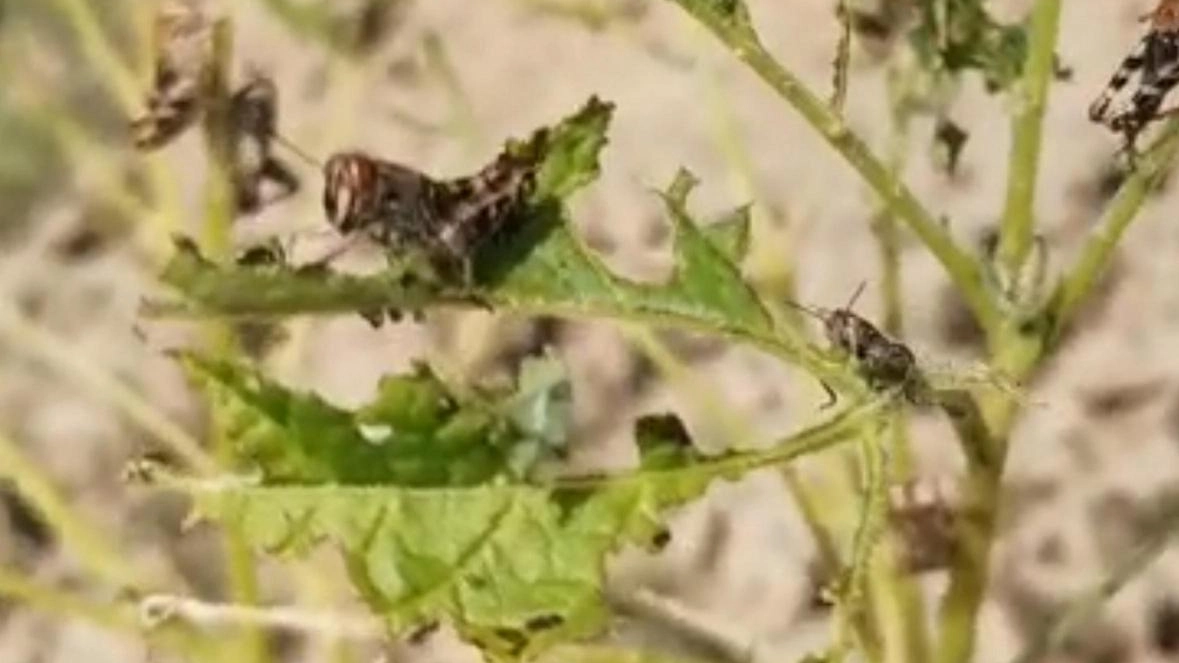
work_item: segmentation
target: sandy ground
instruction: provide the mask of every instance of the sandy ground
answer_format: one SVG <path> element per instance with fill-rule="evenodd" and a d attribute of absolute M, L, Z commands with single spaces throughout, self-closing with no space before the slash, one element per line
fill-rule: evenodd
<path fill-rule="evenodd" d="M 282 89 L 283 132 L 315 155 L 357 145 L 440 175 L 464 173 L 481 165 L 503 140 L 565 115 L 593 93 L 618 104 L 600 181 L 574 201 L 578 226 L 623 274 L 655 277 L 668 265 L 657 200 L 649 191 L 686 165 L 704 181 L 694 201 L 707 214 L 753 198 L 765 255 L 795 266 L 803 301 L 840 303 L 860 281 L 878 279 L 876 251 L 868 226 L 873 200 L 844 163 L 827 151 L 808 127 L 669 3 L 628 1 L 626 16 L 600 32 L 516 0 L 435 0 L 416 2 L 360 68 L 331 61 L 314 41 L 296 38 L 258 3 L 234 3 L 238 58 L 270 70 Z M 1058 600 L 1090 586 L 1133 544 L 1141 502 L 1169 489 L 1176 477 L 1179 418 L 1177 327 L 1175 192 L 1168 188 L 1149 204 L 1127 237 L 1103 301 L 1035 385 L 1033 396 L 1047 405 L 1029 411 L 1018 426 L 1008 472 L 1012 501 L 982 622 L 978 662 L 1007 660 Z M 173 364 L 133 331 L 139 298 L 153 287 L 151 266 L 127 239 L 106 242 L 79 257 L 63 254 L 62 241 L 102 216 L 89 197 L 103 177 L 102 167 L 74 159 L 69 188 L 36 192 L 35 205 L 14 219 L 0 251 L 0 290 L 54 335 L 65 354 L 130 384 L 174 420 L 195 429 L 201 413 Z M 655 560 L 627 554 L 617 565 L 619 584 L 650 585 L 756 642 L 766 660 L 792 660 L 824 641 L 823 615 L 810 608 L 812 545 L 776 474 L 764 473 L 716 489 L 674 519 L 674 544 Z M 813 415 L 816 395 L 811 380 L 748 350 L 675 337 L 669 342 L 694 367 L 690 377 L 668 379 L 637 354 L 633 339 L 607 324 L 563 324 L 547 330 L 574 374 L 580 460 L 599 465 L 626 462 L 631 416 L 672 406 L 706 448 L 762 443 Z M 221 597 L 224 583 L 207 534 L 176 535 L 183 508 L 172 499 L 129 493 L 117 480 L 123 462 L 148 446 L 149 437 L 77 377 L 38 360 L 31 341 L 0 343 L 0 422 L 86 516 L 115 538 L 135 564 L 152 571 L 174 568 L 200 598 Z M 1085 107 L 1133 40 L 1148 2 L 1066 1 L 1060 53 L 1075 77 L 1054 87 L 1048 111 L 1037 209 L 1054 268 L 1064 266 L 1101 211 L 1097 180 L 1117 144 L 1084 116 Z M 365 400 L 381 375 L 424 355 L 459 373 L 492 374 L 537 332 L 521 322 L 468 313 L 373 330 L 354 316 L 294 322 L 298 346 L 278 353 L 275 373 L 343 405 Z M 915 123 L 905 179 L 964 242 L 974 242 L 1001 211 L 1008 135 L 1003 98 L 987 96 L 972 77 L 952 106 L 952 116 L 971 133 L 958 177 L 942 175 L 927 154 L 930 120 Z M 1119 595 L 1066 661 L 1167 661 L 1179 653 L 1179 559 L 1172 553 Z M 0 662 L 144 661 L 138 641 L 0 602 Z M 751 1 L 765 44 L 809 84 L 826 91 L 836 31 L 827 0 Z M 945 294 L 947 283 L 931 257 L 910 237 L 903 250 L 906 337 L 922 356 L 965 363 L 973 350 L 954 325 L 956 306 Z M 10 494 L 0 513 L 0 560 L 101 599 L 103 593 Z M 871 55 L 856 51 L 848 112 L 853 127 L 878 147 L 888 139 L 883 71 Z M 241 240 L 320 225 L 316 173 L 298 164 L 305 192 L 240 224 Z M 920 414 L 913 423 L 923 475 L 953 477 L 963 463 L 942 419 Z M 200 140 L 191 134 L 162 153 L 191 226 L 199 211 Z M 18 62 L 23 74 L 69 77 L 68 58 L 47 46 Z M 463 94 L 458 103 L 424 53 L 423 42 L 439 38 Z M 624 637 L 675 645 L 659 629 L 624 627 Z M 879 314 L 879 301 L 871 287 L 858 308 L 871 318 Z M 743 423 L 740 436 L 716 417 L 725 408 Z M 293 646 L 289 660 L 318 660 L 316 649 Z M 114 146 L 104 156 L 115 163 L 135 157 Z M 933 597 L 945 580 L 935 572 L 926 582 Z M 1022 7 L 1008 2 L 997 10 L 1017 16 Z"/>

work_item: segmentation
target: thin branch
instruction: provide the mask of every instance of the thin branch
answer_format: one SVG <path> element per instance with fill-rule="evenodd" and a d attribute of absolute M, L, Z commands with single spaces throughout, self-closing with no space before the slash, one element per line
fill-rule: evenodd
<path fill-rule="evenodd" d="M 832 64 L 833 68 L 833 89 L 830 105 L 835 114 L 842 115 L 847 96 L 848 86 L 848 73 L 851 56 L 852 32 L 852 22 L 850 0 L 839 0 L 837 11 L 840 33 L 837 45 L 835 58 Z"/>
<path fill-rule="evenodd" d="M 52 0 L 48 4 L 61 14 L 77 36 L 77 42 L 88 60 L 95 68 L 102 83 L 106 85 L 123 111 L 130 115 L 138 112 L 141 102 L 141 98 L 135 74 L 131 66 L 123 60 L 103 31 L 100 20 L 93 13 L 92 4 L 81 0 Z"/>
<path fill-rule="evenodd" d="M 64 499 L 48 477 L 39 469 L 34 461 L 24 455 L 14 441 L 0 434 L 0 477 L 12 481 L 18 492 L 39 514 L 65 545 L 90 572 L 116 586 L 132 588 L 144 581 L 143 574 L 128 564 L 123 553 L 114 546 Z"/>
<path fill-rule="evenodd" d="M 872 602 L 868 597 L 868 580 L 871 574 L 875 554 L 884 526 L 884 514 L 887 498 L 887 452 L 884 446 L 883 423 L 885 418 L 865 424 L 860 430 L 859 453 L 856 465 L 860 475 L 856 485 L 862 493 L 858 510 L 858 520 L 853 534 L 847 567 L 840 574 L 835 618 L 838 636 L 836 644 L 837 660 L 850 649 L 853 634 L 859 641 L 860 648 L 869 662 L 883 661 L 883 644 L 879 637 L 879 625 L 870 616 Z"/>
<path fill-rule="evenodd" d="M 323 611 L 313 611 L 301 608 L 284 606 L 257 606 L 206 602 L 179 596 L 158 594 L 145 597 L 139 603 L 141 623 L 151 630 L 171 622 L 178 622 L 205 629 L 246 627 L 271 630 L 293 631 L 330 639 L 381 640 L 387 635 L 382 620 L 374 616 L 346 615 Z"/>
<path fill-rule="evenodd" d="M 1052 343 L 1075 314 L 1077 308 L 1087 297 L 1106 268 L 1123 234 L 1137 215 L 1149 194 L 1163 178 L 1169 165 L 1179 152 L 1179 118 L 1168 121 L 1162 134 L 1143 155 L 1138 158 L 1136 170 L 1124 183 L 1111 203 L 1100 226 L 1091 236 L 1083 248 L 1079 258 L 1053 297 L 1054 307 L 1048 342 Z"/>
<path fill-rule="evenodd" d="M 0 566 L 0 596 L 28 607 L 52 615 L 58 619 L 66 618 L 78 620 L 102 628 L 121 631 L 134 631 L 135 621 L 106 605 L 100 605 L 36 581 L 26 572 Z"/>
<path fill-rule="evenodd" d="M 784 100 L 790 104 L 860 175 L 881 198 L 895 216 L 904 221 L 942 264 L 962 295 L 981 326 L 991 334 L 999 328 L 1000 314 L 985 285 L 978 261 L 958 247 L 945 227 L 926 210 L 907 187 L 869 149 L 862 139 L 856 134 L 796 77 L 784 68 L 759 42 L 744 5 L 739 2 L 718 2 L 714 0 L 672 0 L 705 26 L 739 59 L 748 66 Z"/>
<path fill-rule="evenodd" d="M 1062 0 L 1038 0 L 1033 11 L 1030 30 L 1030 53 L 1025 65 L 1024 77 L 1018 88 L 1019 109 L 1013 122 L 1013 142 L 1009 163 L 1007 195 L 1000 236 L 998 255 L 1000 261 L 1012 274 L 1017 273 L 1032 246 L 1034 227 L 1034 203 L 1042 139 L 1042 127 L 1049 87 L 1054 74 L 1055 54 Z"/>
<path fill-rule="evenodd" d="M 235 166 L 234 120 L 231 116 L 229 82 L 233 49 L 232 25 L 228 18 L 217 19 L 213 27 L 212 59 L 207 72 L 202 93 L 205 110 L 203 117 L 203 132 L 206 150 L 210 161 L 210 171 L 206 186 L 203 251 L 215 260 L 223 260 L 231 254 L 231 228 L 236 210 L 233 181 Z"/>
<path fill-rule="evenodd" d="M 608 592 L 608 600 L 619 610 L 658 624 L 673 631 L 688 640 L 706 647 L 729 663 L 759 663 L 771 660 L 767 655 L 759 653 L 758 643 L 755 635 L 732 625 L 719 623 L 715 617 L 701 612 L 674 600 L 660 595 L 648 589 L 642 588 L 626 592 L 617 591 Z"/>
<path fill-rule="evenodd" d="M 216 467 L 193 437 L 185 430 L 162 414 L 142 396 L 78 353 L 71 350 L 69 341 L 55 336 L 46 329 L 33 325 L 17 312 L 6 306 L 0 305 L 0 338 L 35 357 L 94 396 L 119 410 L 133 423 L 186 463 L 193 471 L 204 474 L 215 472 Z"/>

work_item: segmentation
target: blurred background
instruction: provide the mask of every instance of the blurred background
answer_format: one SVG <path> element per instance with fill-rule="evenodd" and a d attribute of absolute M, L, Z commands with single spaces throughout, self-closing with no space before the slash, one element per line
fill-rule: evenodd
<path fill-rule="evenodd" d="M 232 570 L 216 533 L 207 526 L 181 531 L 186 505 L 177 497 L 130 490 L 120 481 L 127 460 L 202 437 L 204 409 L 165 350 L 192 337 L 185 325 L 145 323 L 138 314 L 143 297 L 160 293 L 156 275 L 169 250 L 169 235 L 197 232 L 203 217 L 206 156 L 199 130 L 147 154 L 132 149 L 126 122 L 140 114 L 151 79 L 153 2 L 128 0 L 0 0 L 0 662 L 181 660 L 152 648 L 119 612 L 116 569 L 130 567 L 147 586 L 207 600 L 226 600 Z M 599 181 L 571 201 L 578 229 L 619 273 L 658 279 L 669 267 L 668 229 L 653 189 L 685 165 L 703 180 L 693 202 L 704 217 L 747 201 L 754 205 L 754 250 L 747 266 L 750 278 L 776 295 L 822 306 L 840 305 L 862 280 L 870 285 L 856 309 L 880 319 L 874 197 L 808 126 L 671 3 L 652 0 L 237 0 L 212 7 L 233 19 L 235 81 L 251 66 L 270 74 L 279 90 L 278 130 L 307 154 L 361 148 L 440 177 L 471 173 L 508 139 L 574 111 L 592 93 L 618 105 Z M 1015 430 L 1001 543 L 981 626 L 979 661 L 1007 661 L 1063 600 L 1093 585 L 1142 535 L 1142 511 L 1172 489 L 1179 469 L 1179 232 L 1175 191 L 1164 184 L 1132 227 L 1098 296 L 1064 348 L 1029 389 L 1042 406 L 1029 409 Z M 520 358 L 549 345 L 570 369 L 576 406 L 575 462 L 624 465 L 635 416 L 674 408 L 707 450 L 765 444 L 813 418 L 821 398 L 812 379 L 751 350 L 710 339 L 602 323 L 516 318 L 486 312 L 437 312 L 376 330 L 356 315 L 293 319 L 264 355 L 268 370 L 287 383 L 347 406 L 365 402 L 381 375 L 425 357 L 445 373 L 474 381 L 513 374 Z M 647 588 L 775 661 L 800 656 L 827 641 L 814 549 L 780 473 L 757 473 L 708 495 L 674 516 L 672 544 L 658 556 L 625 553 L 612 566 L 615 585 Z M 884 25 L 856 35 L 846 115 L 852 127 L 899 166 L 915 191 L 964 244 L 978 245 L 999 215 L 1006 181 L 1010 101 L 970 73 L 926 103 L 898 133 L 890 81 L 906 65 L 905 39 Z M 1113 159 L 1117 138 L 1086 120 L 1085 109 L 1142 30 L 1136 17 L 1152 8 L 1151 0 L 1068 0 L 1058 53 L 1070 76 L 1053 84 L 1039 180 L 1038 225 L 1049 247 L 1049 270 L 1064 265 L 1091 228 L 1121 177 Z M 1179 658 L 1179 558 L 1170 553 L 1113 600 L 1094 624 L 1053 661 L 1165 661 Z M 904 336 L 923 360 L 954 370 L 980 355 L 980 338 L 935 262 L 911 236 L 901 233 Z M 764 44 L 815 90 L 826 96 L 839 32 L 833 0 L 748 0 Z M 233 239 L 240 246 L 266 238 L 324 231 L 318 170 L 280 147 L 275 152 L 301 181 L 293 195 L 238 218 Z M 329 554 L 297 567 L 262 564 L 263 600 L 351 612 L 360 611 Z M 939 414 L 915 413 L 912 423 L 920 476 L 951 485 L 963 463 L 949 427 Z M 611 634 L 626 641 L 723 661 L 724 656 L 668 626 L 665 614 L 639 606 Z M 296 635 L 269 642 L 274 661 L 373 660 L 372 645 L 330 649 L 325 643 Z M 394 660 L 475 660 L 446 639 L 389 654 Z M 820 488 L 839 468 L 824 458 L 794 469 Z M 996 1 L 988 5 L 999 21 L 1025 15 L 1030 2 Z M 91 550 L 62 545 L 64 536 L 47 524 L 44 503 L 61 508 L 52 518 Z M 897 0 L 852 0 L 864 16 L 886 16 Z M 851 521 L 854 505 L 833 498 L 829 518 Z M 947 126 L 968 136 L 951 166 Z M 945 581 L 937 570 L 922 577 L 931 602 Z M 27 497 L 57 493 L 61 502 L 44 502 L 39 509 Z M 361 253 L 346 260 L 359 270 L 374 263 Z"/>

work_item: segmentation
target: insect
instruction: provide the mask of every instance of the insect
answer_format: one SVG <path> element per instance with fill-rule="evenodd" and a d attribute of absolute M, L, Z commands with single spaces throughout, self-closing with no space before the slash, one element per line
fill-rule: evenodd
<path fill-rule="evenodd" d="M 1124 137 L 1126 151 L 1133 157 L 1136 138 L 1148 124 L 1171 113 L 1171 111 L 1159 111 L 1166 96 L 1179 82 L 1179 0 L 1161 0 L 1156 8 L 1140 19 L 1150 23 L 1149 29 L 1130 53 L 1123 60 L 1101 93 L 1089 107 L 1088 112 L 1091 121 L 1103 124 Z M 1111 113 L 1111 106 L 1115 97 L 1130 81 L 1137 71 L 1139 75 L 1139 86 L 1132 96 L 1128 107 Z"/>
<path fill-rule="evenodd" d="M 163 147 L 185 132 L 200 118 L 205 105 L 204 82 L 209 74 L 212 50 L 212 29 L 209 17 L 195 1 L 170 0 L 162 5 L 155 24 L 156 58 L 152 90 L 147 99 L 145 113 L 130 122 L 132 141 L 137 149 L 148 151 Z M 280 137 L 277 131 L 278 90 L 273 81 L 259 70 L 250 67 L 243 83 L 233 94 L 229 102 L 232 161 L 230 165 L 238 212 L 245 215 L 257 212 L 265 203 L 272 203 L 297 193 L 300 181 L 287 166 L 273 155 L 272 143 L 278 141 L 303 159 L 313 161 L 294 146 Z M 281 189 L 279 194 L 264 202 L 262 194 L 263 185 L 273 183 Z"/>
<path fill-rule="evenodd" d="M 272 154 L 272 144 L 276 139 L 305 160 L 315 162 L 287 141 L 283 141 L 277 132 L 277 120 L 278 92 L 273 80 L 259 71 L 251 70 L 247 75 L 245 83 L 235 92 L 231 100 L 231 109 L 234 149 L 232 169 L 238 211 L 244 214 L 254 213 L 264 206 L 295 194 L 300 189 L 300 181 L 286 164 Z M 262 189 L 267 181 L 281 187 L 281 192 L 263 202 Z"/>
<path fill-rule="evenodd" d="M 912 573 L 920 573 L 940 569 L 948 565 L 958 546 L 957 524 L 964 514 L 964 502 L 949 477 L 925 477 L 913 479 L 891 488 L 889 493 L 888 516 L 889 525 L 899 544 L 900 560 L 903 568 Z"/>
<path fill-rule="evenodd" d="M 329 223 L 347 240 L 366 238 L 401 256 L 415 253 L 424 256 L 440 277 L 447 280 L 458 278 L 464 285 L 473 282 L 473 255 L 483 244 L 498 234 L 520 210 L 533 191 L 547 133 L 542 129 L 523 145 L 511 145 L 489 165 L 471 176 L 440 181 L 411 168 L 357 151 L 336 153 L 325 163 L 323 204 Z"/>
<path fill-rule="evenodd" d="M 867 284 L 861 283 L 844 307 L 830 310 L 813 308 L 793 302 L 787 303 L 822 322 L 826 338 L 831 345 L 854 358 L 860 375 L 871 389 L 878 391 L 899 388 L 910 402 L 919 403 L 926 401 L 921 397 L 926 386 L 913 352 L 904 344 L 890 339 L 871 323 L 854 312 L 852 308 Z M 836 399 L 833 391 L 827 383 L 821 382 L 829 399 L 822 407 L 824 409 L 833 405 Z"/>
<path fill-rule="evenodd" d="M 209 17 L 196 2 L 173 1 L 161 3 L 153 25 L 153 36 L 155 56 L 152 90 L 147 99 L 145 113 L 130 122 L 133 143 L 139 150 L 152 150 L 165 145 L 195 123 L 200 113 L 201 86 L 212 58 L 212 29 Z"/>

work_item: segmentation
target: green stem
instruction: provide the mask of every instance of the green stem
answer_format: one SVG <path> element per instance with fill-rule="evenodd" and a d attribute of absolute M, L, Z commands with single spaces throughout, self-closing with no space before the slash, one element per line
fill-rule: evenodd
<path fill-rule="evenodd" d="M 1019 94 L 1020 105 L 1013 124 L 1013 143 L 1010 155 L 1006 204 L 1002 222 L 998 252 L 999 260 L 1013 275 L 1020 268 L 1032 245 L 1034 226 L 1034 202 L 1042 138 L 1042 125 L 1049 88 L 1054 72 L 1054 59 L 1061 9 L 1061 0 L 1038 0 L 1032 14 L 1030 32 L 1030 50 Z"/>
<path fill-rule="evenodd" d="M 81 387 L 96 399 L 116 409 L 132 423 L 178 457 L 195 472 L 210 475 L 217 467 L 204 452 L 197 441 L 182 427 L 157 410 L 139 393 L 87 359 L 83 354 L 71 350 L 69 341 L 29 322 L 20 313 L 0 304 L 0 338 L 26 354 L 39 360 L 73 384 Z"/>
<path fill-rule="evenodd" d="M 66 546 L 91 573 L 120 588 L 138 588 L 147 578 L 127 563 L 125 556 L 68 504 L 32 459 L 27 458 L 12 440 L 0 434 L 0 477 L 12 481 L 18 492 L 39 514 Z"/>
<path fill-rule="evenodd" d="M 881 198 L 892 214 L 906 223 L 942 264 L 964 298 L 981 326 L 990 334 L 999 328 L 1000 314 L 985 286 L 980 266 L 976 260 L 957 246 L 945 227 L 924 208 L 909 189 L 870 151 L 862 139 L 848 128 L 845 122 L 763 48 L 749 20 L 747 12 L 742 3 L 711 0 L 672 0 L 703 24 L 738 58 L 748 66 L 784 100 L 790 104 L 860 175 Z"/>
<path fill-rule="evenodd" d="M 852 24 L 850 0 L 840 0 L 837 9 L 840 30 L 840 34 L 833 66 L 833 91 L 830 105 L 834 113 L 842 115 L 847 96 L 848 84 L 848 70 L 850 65 L 852 34 Z"/>
<path fill-rule="evenodd" d="M 791 466 L 787 465 L 781 468 L 781 474 L 786 487 L 799 511 L 815 545 L 825 573 L 829 573 L 831 577 L 839 577 L 842 566 L 837 542 L 833 531 L 824 521 L 825 510 L 830 507 L 830 503 L 823 500 L 816 490 L 805 483 Z M 873 661 L 881 661 L 882 642 L 866 611 L 858 611 L 851 614 L 851 626 L 855 631 L 856 638 L 861 642 L 871 643 L 868 658 Z"/>
<path fill-rule="evenodd" d="M 233 25 L 227 17 L 217 21 L 213 27 L 212 56 L 203 92 L 205 106 L 203 133 L 210 167 L 205 194 L 205 216 L 202 236 L 204 252 L 215 260 L 224 261 L 232 255 L 232 227 L 236 212 L 235 180 L 236 168 L 235 119 L 232 115 L 230 91 L 230 75 L 233 52 Z M 236 602 L 249 605 L 257 604 L 260 596 L 253 556 L 245 535 L 233 527 L 228 527 L 224 544 L 230 582 Z M 235 346 L 231 328 L 220 321 L 212 320 L 207 323 L 207 341 L 214 355 L 230 353 Z M 242 630 L 239 653 L 247 661 L 263 661 L 267 659 L 265 643 L 261 630 L 247 627 Z M 211 413 L 217 459 L 225 465 L 232 461 L 233 443 L 217 420 L 225 415 L 214 408 Z"/>
<path fill-rule="evenodd" d="M 63 16 L 77 36 L 77 43 L 88 61 L 96 70 L 99 75 L 99 81 L 108 87 L 123 111 L 129 114 L 139 112 L 141 101 L 141 96 L 135 75 L 130 65 L 123 60 L 107 38 L 102 29 L 101 23 L 91 10 L 91 4 L 82 0 L 51 0 L 50 5 Z"/>
<path fill-rule="evenodd" d="M 1098 230 L 1094 232 L 1082 249 L 1080 257 L 1059 287 L 1054 299 L 1054 308 L 1048 342 L 1053 343 L 1075 313 L 1078 306 L 1085 300 L 1108 265 L 1114 250 L 1126 230 L 1137 215 L 1149 194 L 1159 183 L 1165 174 L 1167 168 L 1179 152 L 1179 119 L 1168 121 L 1162 134 L 1143 155 L 1138 158 L 1135 172 L 1126 180 L 1111 203 Z"/>
<path fill-rule="evenodd" d="M 231 109 L 229 75 L 233 52 L 232 26 L 228 19 L 220 19 L 213 27 L 213 56 L 210 64 L 204 91 L 205 113 L 203 123 L 203 132 L 210 168 L 205 194 L 205 216 L 202 243 L 205 254 L 218 261 L 228 259 L 232 251 L 231 231 L 235 212 L 233 177 L 235 167 L 234 120 Z"/>
<path fill-rule="evenodd" d="M 969 476 L 972 500 L 977 506 L 972 520 L 963 530 L 963 544 L 952 565 L 950 585 L 943 599 L 939 619 L 941 637 L 935 659 L 939 663 L 960 663 L 969 660 L 974 650 L 977 615 L 988 582 L 990 549 L 996 534 L 999 509 L 1000 485 L 1012 425 L 1019 411 L 1018 403 L 999 397 L 985 402 L 983 416 L 988 432 L 975 425 L 978 416 L 972 416 L 960 432 L 968 451 L 972 453 Z M 1023 379 L 1052 351 L 1052 344 L 1077 307 L 1091 291 L 1122 235 L 1136 216 L 1149 192 L 1161 178 L 1165 167 L 1179 151 L 1179 119 L 1167 124 L 1162 134 L 1139 160 L 1136 172 L 1125 182 L 1112 202 L 1101 227 L 1087 243 L 1077 264 L 1055 294 L 1049 316 L 1051 324 L 1041 339 L 1020 339 L 1017 330 L 1011 330 L 995 345 L 1000 351 L 993 357 L 992 364 L 1018 381 Z"/>
<path fill-rule="evenodd" d="M 865 425 L 860 433 L 858 467 L 861 475 L 858 487 L 863 494 L 859 507 L 859 518 L 853 536 L 846 574 L 841 576 L 843 585 L 836 619 L 847 620 L 847 625 L 854 625 L 861 615 L 867 616 L 870 604 L 866 599 L 867 591 L 878 542 L 883 531 L 888 487 L 888 463 L 882 419 Z M 879 628 L 865 629 L 871 638 L 859 637 L 862 650 L 869 661 L 882 661 L 882 644 L 879 640 Z M 842 636 L 836 646 L 844 647 L 848 640 Z"/>
<path fill-rule="evenodd" d="M 16 602 L 22 607 L 40 611 L 59 620 L 69 619 L 132 637 L 140 634 L 142 627 L 125 605 L 103 604 L 34 581 L 27 573 L 0 567 L 0 596 Z M 177 653 L 185 660 L 222 660 L 219 645 L 215 640 L 187 632 L 172 630 L 164 630 L 150 636 L 150 646 Z"/>
<path fill-rule="evenodd" d="M 943 596 L 938 617 L 939 637 L 934 659 L 938 663 L 964 663 L 970 660 L 974 652 L 978 612 L 988 583 L 990 551 L 997 532 L 1002 472 L 1007 444 L 1007 437 L 1018 412 L 1018 404 L 1010 400 L 995 399 L 983 404 L 992 406 L 982 414 L 970 399 L 953 404 L 943 400 L 943 410 L 960 413 L 951 417 L 968 455 L 967 495 L 970 503 L 976 505 L 969 520 L 958 531 L 959 541 L 950 569 L 950 584 Z M 1021 379 L 1034 363 L 1034 359 L 1017 374 Z"/>

